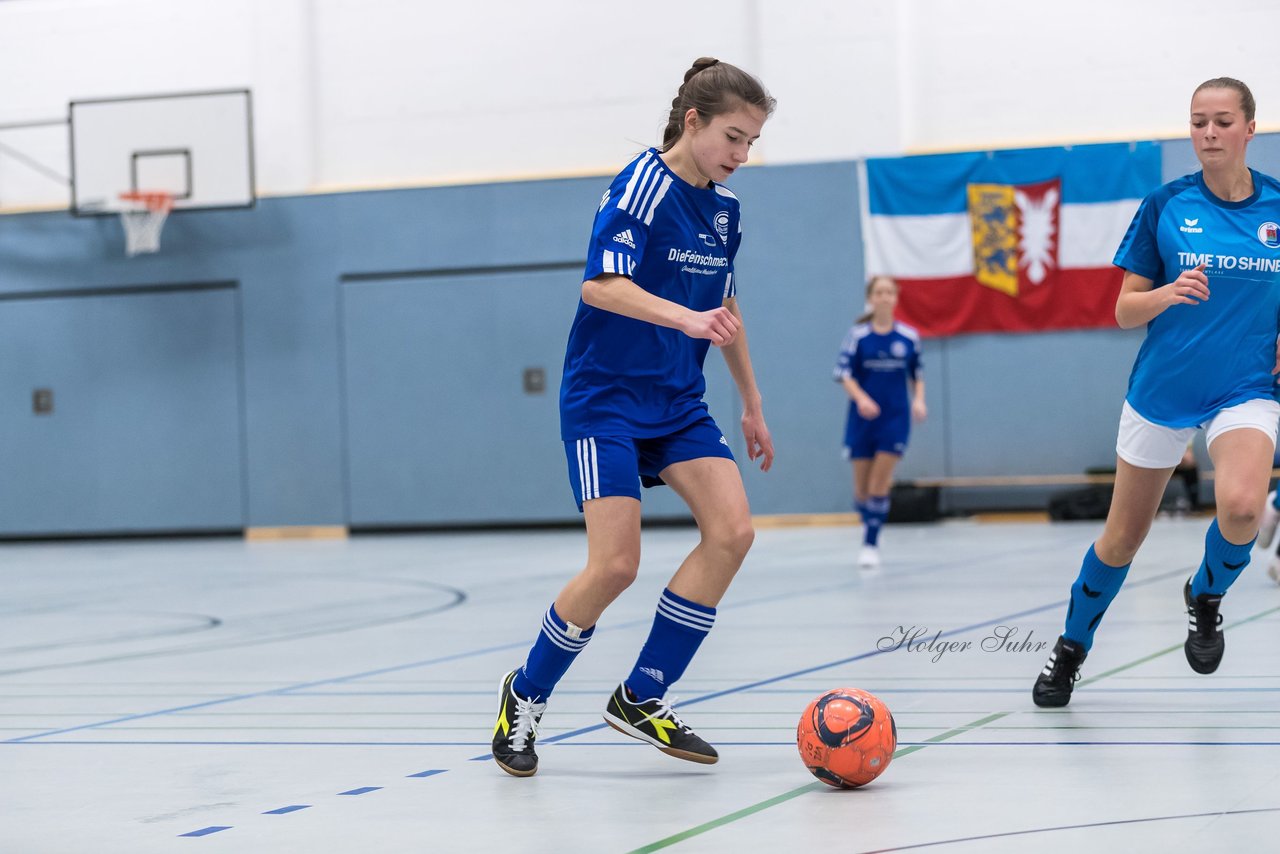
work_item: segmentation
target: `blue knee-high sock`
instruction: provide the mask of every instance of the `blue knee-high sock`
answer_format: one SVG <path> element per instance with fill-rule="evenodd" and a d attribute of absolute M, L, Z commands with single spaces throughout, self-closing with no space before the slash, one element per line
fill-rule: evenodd
<path fill-rule="evenodd" d="M 1199 569 L 1192 581 L 1191 591 L 1193 597 L 1205 594 L 1220 596 L 1236 581 L 1250 561 L 1250 555 L 1257 537 L 1244 544 L 1234 544 L 1226 540 L 1220 531 L 1216 516 L 1208 528 L 1205 538 L 1205 554 Z"/>
<path fill-rule="evenodd" d="M 890 499 L 888 495 L 869 496 L 866 502 L 863 516 L 864 528 L 864 544 L 868 546 L 877 546 L 881 528 L 887 517 L 890 506 Z"/>
<path fill-rule="evenodd" d="M 558 615 L 553 604 L 545 614 L 540 632 L 529 654 L 525 665 L 517 672 L 512 684 L 513 690 L 523 698 L 545 702 L 558 682 L 595 632 L 595 626 L 585 629 L 569 624 Z"/>
<path fill-rule="evenodd" d="M 631 673 L 625 680 L 626 687 L 641 700 L 663 697 L 669 687 L 682 676 L 700 645 L 714 624 L 716 609 L 687 600 L 665 589 L 659 600 L 653 626 Z"/>
<path fill-rule="evenodd" d="M 1084 557 L 1079 575 L 1071 590 L 1071 597 L 1063 634 L 1067 638 L 1083 645 L 1086 651 L 1091 648 L 1094 634 L 1105 612 L 1121 587 L 1129 569 L 1129 564 L 1119 567 L 1112 567 L 1099 559 L 1092 544 Z"/>

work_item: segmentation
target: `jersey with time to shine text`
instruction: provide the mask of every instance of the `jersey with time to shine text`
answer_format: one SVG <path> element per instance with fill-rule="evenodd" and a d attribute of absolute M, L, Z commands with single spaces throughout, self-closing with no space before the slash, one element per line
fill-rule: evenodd
<path fill-rule="evenodd" d="M 1181 272 L 1205 263 L 1210 298 L 1202 303 L 1173 305 L 1151 320 L 1131 373 L 1127 401 L 1143 418 L 1166 427 L 1183 428 L 1205 424 L 1216 412 L 1248 400 L 1271 398 L 1280 320 L 1280 184 L 1271 177 L 1252 170 L 1254 194 L 1238 203 L 1220 200 L 1205 185 L 1202 172 L 1188 175 L 1163 185 L 1144 199 L 1115 257 L 1116 266 L 1151 280 L 1157 288 L 1175 281 Z"/>

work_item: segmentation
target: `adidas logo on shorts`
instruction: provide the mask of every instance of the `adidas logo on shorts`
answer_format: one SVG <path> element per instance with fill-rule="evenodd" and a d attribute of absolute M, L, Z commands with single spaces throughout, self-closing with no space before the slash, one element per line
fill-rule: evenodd
<path fill-rule="evenodd" d="M 615 241 L 635 250 L 636 246 L 630 228 L 616 235 L 613 239 Z"/>

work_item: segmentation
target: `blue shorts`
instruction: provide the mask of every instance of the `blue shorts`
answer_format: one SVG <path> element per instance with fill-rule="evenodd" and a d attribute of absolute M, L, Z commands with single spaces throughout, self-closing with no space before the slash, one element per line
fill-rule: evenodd
<path fill-rule="evenodd" d="M 695 459 L 711 457 L 734 459 L 726 439 L 709 414 L 676 432 L 660 437 L 641 439 L 607 436 L 564 441 L 570 481 L 579 511 L 587 499 L 614 496 L 625 496 L 641 499 L 640 485 L 647 487 L 664 485 L 659 473 L 672 464 Z"/>
<path fill-rule="evenodd" d="M 908 443 L 911 425 L 910 412 L 906 411 L 898 413 L 883 413 L 875 419 L 867 420 L 857 416 L 855 411 L 851 411 L 847 422 L 844 442 L 846 457 L 853 459 L 873 458 L 877 453 L 886 453 L 900 456 L 904 454 Z"/>

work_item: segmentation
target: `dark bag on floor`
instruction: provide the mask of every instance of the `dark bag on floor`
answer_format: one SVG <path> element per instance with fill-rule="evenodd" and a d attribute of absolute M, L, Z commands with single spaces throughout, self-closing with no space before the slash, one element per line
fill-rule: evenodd
<path fill-rule="evenodd" d="M 1077 520 L 1102 520 L 1106 518 L 1110 507 L 1113 489 L 1110 484 L 1097 484 L 1058 493 L 1051 496 L 1049 500 L 1048 511 L 1051 519 L 1060 521 Z"/>
<path fill-rule="evenodd" d="M 938 487 L 932 486 L 922 487 L 904 484 L 892 486 L 890 494 L 890 507 L 886 522 L 893 523 L 935 522 L 941 518 L 940 503 L 940 491 Z"/>

